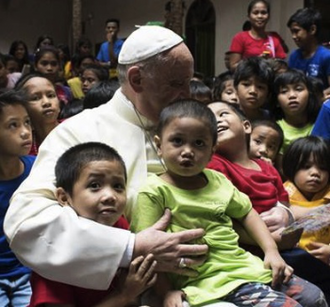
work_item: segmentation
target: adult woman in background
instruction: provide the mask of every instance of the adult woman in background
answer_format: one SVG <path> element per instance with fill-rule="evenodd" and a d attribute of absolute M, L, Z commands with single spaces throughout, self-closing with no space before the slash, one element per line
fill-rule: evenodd
<path fill-rule="evenodd" d="M 272 32 L 270 33 L 265 30 L 270 17 L 270 4 L 264 0 L 252 0 L 248 7 L 248 18 L 251 26 L 250 30 L 240 32 L 235 35 L 231 43 L 229 63 L 231 71 L 234 71 L 239 62 L 243 59 L 255 56 L 262 56 L 268 58 L 279 58 L 283 59 L 287 56 L 281 44 L 282 38 L 276 33 Z"/>

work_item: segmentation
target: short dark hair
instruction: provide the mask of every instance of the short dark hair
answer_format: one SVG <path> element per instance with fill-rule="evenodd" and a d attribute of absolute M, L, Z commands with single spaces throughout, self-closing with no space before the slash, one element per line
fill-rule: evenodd
<path fill-rule="evenodd" d="M 306 8 L 298 9 L 289 19 L 287 23 L 287 27 L 291 27 L 292 23 L 296 23 L 301 27 L 307 31 L 309 31 L 314 24 L 316 27 L 316 31 L 315 36 L 318 37 L 320 33 L 320 29 L 321 25 L 322 17 L 319 11 L 313 8 L 307 7 Z"/>
<path fill-rule="evenodd" d="M 10 105 L 20 105 L 26 108 L 26 100 L 27 102 L 26 95 L 22 92 L 14 90 L 5 90 L 7 91 L 0 92 L 0 114 L 1 116 L 3 112 L 3 108 Z"/>
<path fill-rule="evenodd" d="M 217 122 L 215 116 L 211 110 L 204 104 L 196 100 L 192 99 L 184 99 L 175 102 L 171 104 L 162 110 L 159 121 L 157 129 L 157 133 L 160 137 L 165 127 L 167 127 L 175 118 L 192 118 L 202 120 L 208 127 L 210 131 L 211 136 L 213 140 L 213 145 L 215 145 L 217 138 Z"/>
<path fill-rule="evenodd" d="M 290 84 L 295 84 L 300 82 L 306 85 L 309 95 L 307 107 L 307 112 L 306 110 L 308 122 L 312 123 L 315 122 L 317 116 L 319 112 L 320 106 L 318 102 L 317 98 L 314 92 L 313 86 L 310 80 L 302 71 L 295 69 L 288 69 L 287 71 L 280 74 L 276 76 L 273 87 L 275 98 L 277 101 L 277 97 L 280 92 L 281 88 Z M 284 114 L 281 108 L 277 108 L 275 112 L 275 116 L 278 120 L 284 118 Z"/>
<path fill-rule="evenodd" d="M 199 98 L 200 96 L 207 97 L 210 102 L 212 99 L 212 92 L 210 88 L 203 82 L 198 80 L 191 80 L 190 83 L 190 93 L 191 97 L 197 100 L 199 100 Z"/>
<path fill-rule="evenodd" d="M 248 6 L 247 11 L 247 12 L 249 16 L 253 8 L 256 4 L 261 2 L 262 3 L 266 6 L 268 14 L 270 14 L 270 3 L 268 1 L 264 0 L 254 0 L 250 2 Z"/>
<path fill-rule="evenodd" d="M 312 154 L 314 159 L 314 160 L 317 165 L 323 169 L 325 169 L 330 175 L 330 148 L 329 143 L 325 141 L 322 137 L 313 136 L 309 136 L 305 137 L 299 138 L 290 144 L 283 156 L 283 170 L 284 174 L 292 183 L 297 172 L 305 166 L 309 159 Z"/>
<path fill-rule="evenodd" d="M 43 55 L 47 53 L 52 53 L 55 57 L 58 62 L 59 65 L 60 63 L 60 61 L 59 52 L 57 48 L 53 46 L 48 46 L 38 49 L 35 53 L 34 64 L 36 65 L 40 60 Z"/>
<path fill-rule="evenodd" d="M 258 120 L 252 121 L 251 126 L 252 124 L 252 130 L 257 127 L 262 126 L 264 126 L 272 129 L 278 133 L 279 137 L 279 146 L 278 151 L 279 151 L 283 144 L 284 138 L 284 134 L 282 129 L 275 121 L 271 120 L 263 119 L 265 120 Z"/>
<path fill-rule="evenodd" d="M 237 87 L 240 82 L 248 79 L 252 77 L 256 77 L 260 82 L 265 83 L 268 87 L 269 94 L 271 93 L 272 85 L 274 78 L 274 73 L 268 61 L 260 57 L 251 57 L 241 61 L 238 65 L 235 71 L 234 76 L 234 86 Z"/>
<path fill-rule="evenodd" d="M 121 157 L 115 149 L 103 143 L 97 142 L 87 142 L 76 145 L 70 148 L 60 156 L 56 164 L 55 169 L 56 187 L 61 187 L 72 197 L 73 187 L 79 177 L 83 168 L 89 163 L 95 161 L 118 161 L 122 165 L 125 176 L 125 181 L 127 181 L 127 177 L 125 163 Z"/>
<path fill-rule="evenodd" d="M 111 22 L 116 23 L 119 29 L 120 25 L 120 20 L 115 18 L 110 18 L 106 20 L 105 25 L 106 25 Z"/>
<path fill-rule="evenodd" d="M 83 108 L 86 109 L 91 109 L 99 106 L 106 103 L 114 96 L 115 92 L 119 87 L 119 85 L 118 81 L 112 80 L 105 80 L 107 81 L 103 81 L 99 82 L 90 89 L 86 94 L 83 100 Z"/>
<path fill-rule="evenodd" d="M 91 71 L 96 75 L 99 80 L 100 81 L 104 81 L 109 80 L 109 70 L 102 66 L 98 64 L 90 64 L 83 68 L 81 74 L 85 71 L 87 70 Z"/>

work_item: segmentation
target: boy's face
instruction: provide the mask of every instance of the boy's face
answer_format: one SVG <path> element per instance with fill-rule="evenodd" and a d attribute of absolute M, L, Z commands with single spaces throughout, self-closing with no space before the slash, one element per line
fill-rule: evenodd
<path fill-rule="evenodd" d="M 259 158 L 264 157 L 270 159 L 273 163 L 276 157 L 279 150 L 280 142 L 280 137 L 278 132 L 270 127 L 261 125 L 256 127 L 252 130 L 250 141 L 250 158 Z"/>
<path fill-rule="evenodd" d="M 292 37 L 292 38 L 297 46 L 299 47 L 297 48 L 302 48 L 308 44 L 311 37 L 313 37 L 315 34 L 315 27 L 312 27 L 309 31 L 301 27 L 298 23 L 294 22 L 290 25 L 290 29 Z"/>
<path fill-rule="evenodd" d="M 8 105 L 3 108 L 0 117 L 0 156 L 20 156 L 27 155 L 30 151 L 32 144 L 32 135 L 30 119 L 26 110 L 23 106 L 19 105 Z"/>
<path fill-rule="evenodd" d="M 226 103 L 210 103 L 208 106 L 212 111 L 215 115 L 217 120 L 218 126 L 218 134 L 216 150 L 218 152 L 224 151 L 228 148 L 232 148 L 235 147 L 235 143 L 240 144 L 240 147 L 246 144 L 246 135 L 251 133 L 251 126 L 248 120 L 242 120 Z"/>
<path fill-rule="evenodd" d="M 264 105 L 269 94 L 269 90 L 267 84 L 262 82 L 256 77 L 251 77 L 247 79 L 240 81 L 237 87 L 237 93 L 239 100 L 241 106 L 243 110 L 253 110 L 258 109 Z"/>
<path fill-rule="evenodd" d="M 285 86 L 280 87 L 279 95 L 277 96 L 278 102 L 286 117 L 289 116 L 305 115 L 307 106 L 308 104 L 309 94 L 308 90 L 306 86 L 303 82 L 299 82 L 294 84 L 288 84 Z"/>
<path fill-rule="evenodd" d="M 208 163 L 213 153 L 213 142 L 210 130 L 203 120 L 188 117 L 186 118 L 176 118 L 168 125 L 163 129 L 161 137 L 156 136 L 155 140 L 158 150 L 159 156 L 163 158 L 169 173 L 177 177 L 189 177 L 199 175 Z"/>
<path fill-rule="evenodd" d="M 294 182 L 297 187 L 307 199 L 311 200 L 314 195 L 324 189 L 327 185 L 329 181 L 329 175 L 328 171 L 318 166 L 315 162 L 312 154 L 306 164 L 301 169 L 297 171 L 294 178 Z"/>
<path fill-rule="evenodd" d="M 126 203 L 126 193 L 125 172 L 120 162 L 116 161 L 109 161 L 97 161 L 89 162 L 82 170 L 79 177 L 73 187 L 72 196 L 69 196 L 62 188 L 58 188 L 57 194 L 59 201 L 62 205 L 69 205 L 76 211 L 78 215 L 87 218 L 104 225 L 109 226 L 113 226 L 118 220 L 123 213 Z"/>

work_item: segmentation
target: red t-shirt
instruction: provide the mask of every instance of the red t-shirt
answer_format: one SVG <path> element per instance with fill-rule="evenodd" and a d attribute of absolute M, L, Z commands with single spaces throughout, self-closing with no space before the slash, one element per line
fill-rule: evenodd
<path fill-rule="evenodd" d="M 52 281 L 42 277 L 34 272 L 33 271 L 31 278 L 32 294 L 29 307 L 34 307 L 41 306 L 46 303 L 51 304 L 70 304 L 81 307 L 90 307 L 98 303 L 108 295 L 115 287 L 117 281 L 115 277 L 110 286 L 108 290 L 99 290 L 87 289 L 74 286 L 54 281 Z M 127 221 L 122 216 L 114 226 L 115 227 L 124 229 L 128 229 L 129 225 Z"/>
<path fill-rule="evenodd" d="M 236 34 L 231 42 L 230 51 L 234 53 L 238 53 L 241 54 L 243 59 L 255 56 L 259 56 L 265 51 L 270 52 L 270 57 L 285 59 L 286 55 L 277 36 L 271 35 L 272 40 L 269 39 L 269 36 L 263 39 L 256 39 L 251 36 L 248 31 L 244 31 Z M 273 52 L 274 49 L 275 55 Z"/>
<path fill-rule="evenodd" d="M 214 154 L 211 160 L 207 166 L 209 168 L 223 173 L 233 184 L 236 187 L 242 192 L 248 195 L 252 203 L 253 207 L 259 214 L 272 208 L 276 205 L 277 201 L 284 202 L 289 202 L 288 194 L 284 188 L 282 181 L 278 172 L 272 165 L 259 159 L 254 160 L 260 167 L 261 171 L 245 168 L 237 164 L 233 163 L 217 154 Z"/>

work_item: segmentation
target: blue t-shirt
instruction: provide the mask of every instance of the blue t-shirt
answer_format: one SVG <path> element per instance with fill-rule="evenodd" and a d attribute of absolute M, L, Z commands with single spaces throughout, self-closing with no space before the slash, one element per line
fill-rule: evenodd
<path fill-rule="evenodd" d="M 109 42 L 107 41 L 103 43 L 102 43 L 99 51 L 96 58 L 100 61 L 103 62 L 108 62 L 110 61 L 109 50 Z M 122 39 L 117 39 L 114 44 L 114 52 L 117 57 L 118 57 L 120 51 L 124 42 Z"/>
<path fill-rule="evenodd" d="M 327 140 L 330 140 L 330 99 L 328 99 L 322 106 L 315 123 L 311 135 L 318 136 L 322 137 Z"/>
<path fill-rule="evenodd" d="M 297 49 L 291 53 L 288 64 L 290 68 L 295 68 L 304 72 L 308 76 L 319 78 L 323 82 L 324 88 L 328 88 L 330 85 L 328 81 L 328 76 L 330 76 L 330 50 L 322 46 L 318 46 L 316 51 L 314 55 L 310 58 L 304 58 L 301 49 Z"/>
<path fill-rule="evenodd" d="M 18 177 L 14 179 L 6 181 L 0 181 L 0 221 L 1 225 L 0 234 L 0 277 L 1 279 L 19 275 L 23 275 L 30 272 L 30 269 L 22 265 L 11 250 L 5 236 L 3 228 L 4 218 L 9 206 L 9 202 L 11 197 L 16 190 L 24 180 L 29 174 L 36 157 L 34 156 L 22 156 L 21 160 L 24 164 L 24 172 Z"/>

